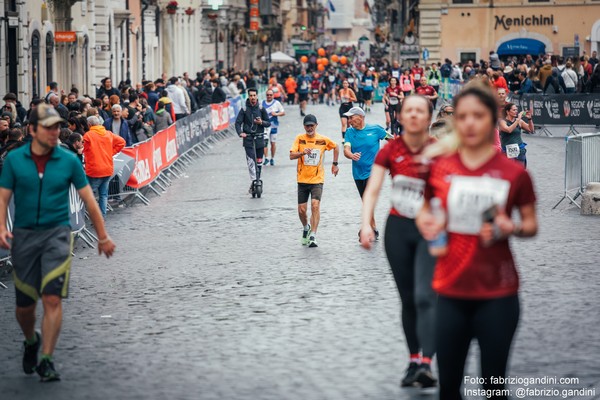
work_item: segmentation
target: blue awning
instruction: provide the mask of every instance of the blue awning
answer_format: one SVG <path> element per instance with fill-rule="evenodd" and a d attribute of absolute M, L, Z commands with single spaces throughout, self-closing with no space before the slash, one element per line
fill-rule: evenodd
<path fill-rule="evenodd" d="M 499 47 L 497 51 L 498 55 L 525 55 L 529 54 L 535 56 L 545 53 L 545 44 L 542 42 L 534 39 L 522 38 L 518 38 L 520 39 L 515 39 L 502 43 Z"/>

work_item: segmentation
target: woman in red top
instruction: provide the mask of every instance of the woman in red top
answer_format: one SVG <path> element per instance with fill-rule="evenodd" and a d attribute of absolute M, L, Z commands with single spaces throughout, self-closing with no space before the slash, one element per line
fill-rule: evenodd
<path fill-rule="evenodd" d="M 433 279 L 433 288 L 439 294 L 436 327 L 438 359 L 440 379 L 440 400 L 462 399 L 461 385 L 464 378 L 464 365 L 472 338 L 477 340 L 481 355 L 481 377 L 485 382 L 482 387 L 487 390 L 503 390 L 505 385 L 494 383 L 490 377 L 505 377 L 510 347 L 519 320 L 519 278 L 508 242 L 509 236 L 531 237 L 537 234 L 536 199 L 531 179 L 522 166 L 509 160 L 494 148 L 494 131 L 498 119 L 496 95 L 489 89 L 479 84 L 470 84 L 454 100 L 454 122 L 459 142 L 459 150 L 450 156 L 440 159 L 432 166 L 425 197 L 438 197 L 447 213 L 447 225 L 432 215 L 428 201 L 416 220 L 424 239 L 435 240 L 445 229 L 448 233 L 447 254 L 438 258 Z M 514 222 L 511 218 L 513 208 L 519 209 L 521 223 Z M 494 399 L 506 399 L 506 396 L 495 396 Z"/>
<path fill-rule="evenodd" d="M 503 88 L 508 91 L 508 86 L 506 80 L 503 75 L 501 71 L 494 71 L 491 78 L 491 83 L 496 89 Z"/>
<path fill-rule="evenodd" d="M 405 98 L 400 111 L 400 121 L 404 129 L 404 134 L 389 142 L 377 155 L 363 199 L 362 222 L 360 234 L 361 245 L 367 249 L 371 249 L 371 242 L 375 240 L 375 234 L 371 226 L 371 217 L 377 202 L 382 185 L 389 171 L 393 179 L 392 200 L 393 207 L 388 218 L 385 231 L 385 249 L 396 283 L 402 303 L 402 323 L 410 354 L 409 366 L 401 382 L 401 386 L 412 386 L 418 384 L 422 387 L 431 387 L 437 384 L 430 367 L 431 359 L 435 352 L 435 310 L 436 296 L 432 289 L 431 284 L 435 260 L 428 252 L 427 244 L 417 229 L 414 219 L 422 206 L 428 167 L 420 163 L 420 154 L 432 140 L 429 136 L 429 130 L 433 109 L 431 103 L 422 96 L 414 95 Z"/>
<path fill-rule="evenodd" d="M 385 93 L 383 97 L 383 102 L 385 107 L 386 123 L 386 129 L 392 128 L 392 134 L 400 133 L 395 129 L 396 115 L 400 108 L 402 102 L 404 98 L 404 93 L 400 89 L 397 78 L 393 77 L 389 81 L 389 85 L 386 89 Z"/>
<path fill-rule="evenodd" d="M 434 108 L 435 108 L 439 95 L 435 89 L 427 83 L 427 79 L 424 75 L 420 81 L 420 85 L 415 89 L 416 93 L 421 95 L 425 97 L 432 102 Z"/>

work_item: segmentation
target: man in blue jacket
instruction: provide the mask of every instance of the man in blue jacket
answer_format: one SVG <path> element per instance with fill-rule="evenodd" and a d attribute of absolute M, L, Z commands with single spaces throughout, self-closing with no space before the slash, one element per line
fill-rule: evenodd
<path fill-rule="evenodd" d="M 103 125 L 105 129 L 123 138 L 126 142 L 126 146 L 132 146 L 132 140 L 128 124 L 126 120 L 122 118 L 122 109 L 120 105 L 116 104 L 112 106 L 112 118 L 107 119 Z"/>

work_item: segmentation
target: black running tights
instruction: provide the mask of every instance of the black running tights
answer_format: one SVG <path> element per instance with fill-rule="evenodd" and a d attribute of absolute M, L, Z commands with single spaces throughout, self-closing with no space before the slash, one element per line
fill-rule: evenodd
<path fill-rule="evenodd" d="M 504 389 L 504 385 L 491 385 L 490 376 L 501 377 L 505 376 L 511 343 L 518 323 L 520 311 L 518 295 L 487 300 L 465 300 L 439 296 L 437 308 L 437 359 L 439 372 L 440 394 L 440 400 L 462 400 L 461 388 L 464 378 L 464 365 L 472 339 L 477 339 L 481 356 L 481 371 L 477 377 L 486 379 L 483 388 L 487 390 Z M 507 399 L 506 396 L 493 397 L 493 399 Z"/>
<path fill-rule="evenodd" d="M 416 227 L 414 220 L 406 218 L 390 215 L 387 221 L 385 232 L 385 249 L 396 283 L 399 292 L 402 305 L 402 323 L 410 354 L 417 354 L 421 349 L 424 357 L 432 358 L 435 352 L 435 324 L 436 294 L 431 287 L 435 260 L 429 253 L 427 243 L 422 237 Z"/>

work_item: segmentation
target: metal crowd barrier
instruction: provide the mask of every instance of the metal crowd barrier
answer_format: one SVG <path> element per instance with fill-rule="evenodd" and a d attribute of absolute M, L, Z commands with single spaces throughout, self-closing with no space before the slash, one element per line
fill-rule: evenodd
<path fill-rule="evenodd" d="M 554 209 L 566 199 L 580 209 L 580 205 L 576 202 L 577 198 L 583 194 L 586 185 L 590 182 L 600 182 L 600 133 L 586 133 L 575 136 L 569 136 L 565 137 L 566 143 L 564 185 L 563 197 L 559 201 L 553 208 Z"/>

